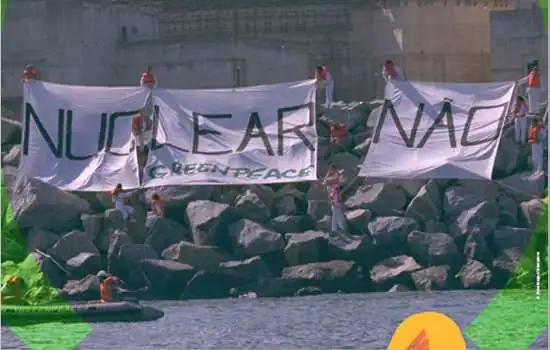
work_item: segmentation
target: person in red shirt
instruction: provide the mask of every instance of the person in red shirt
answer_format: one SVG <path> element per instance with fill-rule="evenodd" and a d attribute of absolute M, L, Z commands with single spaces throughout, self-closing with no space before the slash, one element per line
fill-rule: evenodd
<path fill-rule="evenodd" d="M 528 137 L 528 141 L 531 146 L 532 155 L 531 153 L 533 169 L 536 173 L 537 172 L 543 171 L 544 147 L 543 142 L 545 142 L 546 136 L 545 130 L 541 124 L 538 118 L 534 118 L 529 129 Z"/>
<path fill-rule="evenodd" d="M 26 65 L 23 72 L 23 79 L 24 81 L 35 80 L 39 80 L 40 78 L 40 74 L 38 70 L 38 69 L 31 65 Z"/>
<path fill-rule="evenodd" d="M 342 148 L 345 141 L 346 141 L 348 134 L 345 124 L 341 123 L 339 124 L 330 126 L 330 142 L 329 157 L 338 152 L 338 150 Z"/>
<path fill-rule="evenodd" d="M 143 152 L 145 147 L 145 139 L 144 135 L 145 131 L 145 118 L 140 114 L 139 114 L 132 119 L 132 128 L 134 135 L 138 142 L 138 148 L 139 152 Z"/>
<path fill-rule="evenodd" d="M 121 296 L 124 294 L 133 294 L 148 291 L 149 287 L 145 287 L 135 290 L 130 290 L 123 287 L 123 282 L 117 277 L 103 270 L 98 272 L 97 276 L 100 282 L 100 302 L 104 303 L 121 301 Z"/>
<path fill-rule="evenodd" d="M 142 73 L 140 81 L 140 86 L 146 86 L 150 88 L 156 87 L 157 86 L 157 82 L 153 73 L 151 65 L 150 67 L 149 65 L 146 71 Z"/>
<path fill-rule="evenodd" d="M 330 165 L 326 175 L 322 181 L 322 184 L 326 186 L 328 194 L 328 198 L 331 205 L 332 216 L 331 225 L 332 233 L 337 234 L 341 237 L 347 239 L 346 235 L 348 234 L 347 222 L 343 212 L 342 203 L 342 194 L 341 190 L 342 182 L 342 175 L 343 171 L 339 169 L 334 165 Z"/>
<path fill-rule="evenodd" d="M 529 114 L 536 115 L 540 112 L 542 91 L 544 90 L 544 86 L 539 68 L 537 64 L 533 64 L 529 73 L 527 76 L 516 82 L 521 85 L 526 84 L 527 86 L 526 90 L 528 99 Z"/>
<path fill-rule="evenodd" d="M 317 88 L 324 88 L 325 92 L 325 104 L 324 102 L 325 107 L 330 108 L 333 100 L 334 82 L 331 74 L 328 69 L 325 65 L 321 65 L 316 67 L 315 73 L 315 77 L 317 84 Z"/>
<path fill-rule="evenodd" d="M 386 81 L 387 82 L 391 81 L 392 80 L 405 80 L 404 74 L 401 71 L 394 63 L 392 60 L 386 60 L 383 66 L 382 75 Z"/>

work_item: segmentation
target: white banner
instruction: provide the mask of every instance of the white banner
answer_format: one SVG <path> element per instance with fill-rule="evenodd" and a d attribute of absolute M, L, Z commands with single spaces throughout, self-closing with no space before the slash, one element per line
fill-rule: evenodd
<path fill-rule="evenodd" d="M 317 138 L 315 126 L 315 80 L 306 81 L 232 89 L 198 90 L 177 90 L 155 89 L 153 100 L 157 110 L 149 158 L 143 175 L 145 187 L 173 185 L 208 184 L 264 184 L 316 180 L 316 160 Z"/>
<path fill-rule="evenodd" d="M 139 87 L 92 87 L 63 85 L 37 81 L 24 83 L 24 106 L 23 113 L 24 131 L 19 175 L 34 178 L 65 190 L 80 191 L 104 191 L 113 189 L 116 184 L 120 183 L 126 188 L 139 188 L 139 171 L 132 130 L 131 120 L 147 102 L 150 93 L 148 89 Z"/>
<path fill-rule="evenodd" d="M 447 179 L 452 178 L 475 179 L 491 179 L 495 159 L 502 130 L 515 87 L 515 82 L 479 83 L 426 83 L 402 81 L 395 81 L 389 86 L 382 111 L 374 132 L 370 148 L 359 173 L 363 177 L 411 179 Z"/>

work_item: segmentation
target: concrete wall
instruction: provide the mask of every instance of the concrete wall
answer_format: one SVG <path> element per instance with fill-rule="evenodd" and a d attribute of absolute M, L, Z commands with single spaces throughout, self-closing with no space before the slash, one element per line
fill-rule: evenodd
<path fill-rule="evenodd" d="M 380 66 L 384 59 L 391 58 L 403 66 L 410 79 L 437 81 L 482 81 L 490 79 L 490 33 L 489 8 L 484 8 L 473 1 L 458 0 L 386 1 L 384 7 L 376 6 L 384 2 L 343 0 L 257 1 L 235 0 L 229 8 L 226 1 L 177 1 L 163 0 L 140 2 L 93 0 L 18 0 L 9 4 L 2 34 L 3 61 L 2 98 L 21 96 L 20 76 L 25 63 L 33 63 L 41 69 L 45 79 L 61 83 L 91 85 L 136 85 L 141 71 L 148 65 L 153 65 L 161 85 L 168 88 L 200 88 L 263 84 L 308 78 L 316 64 L 324 63 L 328 65 L 335 79 L 335 98 L 348 100 L 373 98 L 381 94 L 383 82 L 380 76 Z M 501 9 L 513 6 L 506 0 L 490 0 L 490 6 Z"/>

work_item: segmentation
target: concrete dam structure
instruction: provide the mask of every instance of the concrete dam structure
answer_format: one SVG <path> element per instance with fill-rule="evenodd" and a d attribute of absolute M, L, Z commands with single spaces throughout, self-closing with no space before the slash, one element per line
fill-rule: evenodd
<path fill-rule="evenodd" d="M 491 12 L 509 10 L 517 5 L 511 0 L 400 0 L 374 1 L 344 0 L 336 2 L 325 0 L 233 0 L 146 0 L 18 0 L 9 4 L 2 34 L 2 101 L 4 108 L 19 110 L 22 93 L 21 75 L 24 64 L 33 64 L 41 70 L 43 79 L 54 82 L 81 85 L 138 85 L 140 73 L 151 64 L 162 88 L 217 88 L 293 81 L 312 77 L 313 68 L 319 64 L 327 64 L 335 80 L 335 99 L 370 99 L 381 96 L 384 83 L 380 75 L 382 60 L 392 59 L 404 68 L 410 80 L 472 82 L 491 80 L 491 62 L 510 68 L 524 63 L 509 62 L 516 57 L 491 59 Z"/>

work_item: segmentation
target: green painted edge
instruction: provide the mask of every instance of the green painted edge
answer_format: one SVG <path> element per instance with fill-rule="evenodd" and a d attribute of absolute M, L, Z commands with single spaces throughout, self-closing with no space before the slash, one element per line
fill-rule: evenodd
<path fill-rule="evenodd" d="M 545 270 L 545 280 L 546 289 L 541 289 L 537 298 L 536 290 L 525 289 L 521 290 L 505 289 L 499 292 L 496 296 L 486 307 L 465 329 L 465 334 L 482 350 L 521 350 L 528 349 L 532 343 L 548 329 L 548 264 L 544 265 L 542 262 L 547 261 L 549 249 L 548 244 L 548 197 L 546 197 L 535 229 L 532 233 L 526 249 L 516 267 L 511 280 L 523 273 L 534 273 L 536 254 L 540 253 L 541 263 L 540 270 Z M 536 0 L 542 13 L 546 32 L 548 29 L 548 0 Z"/>

